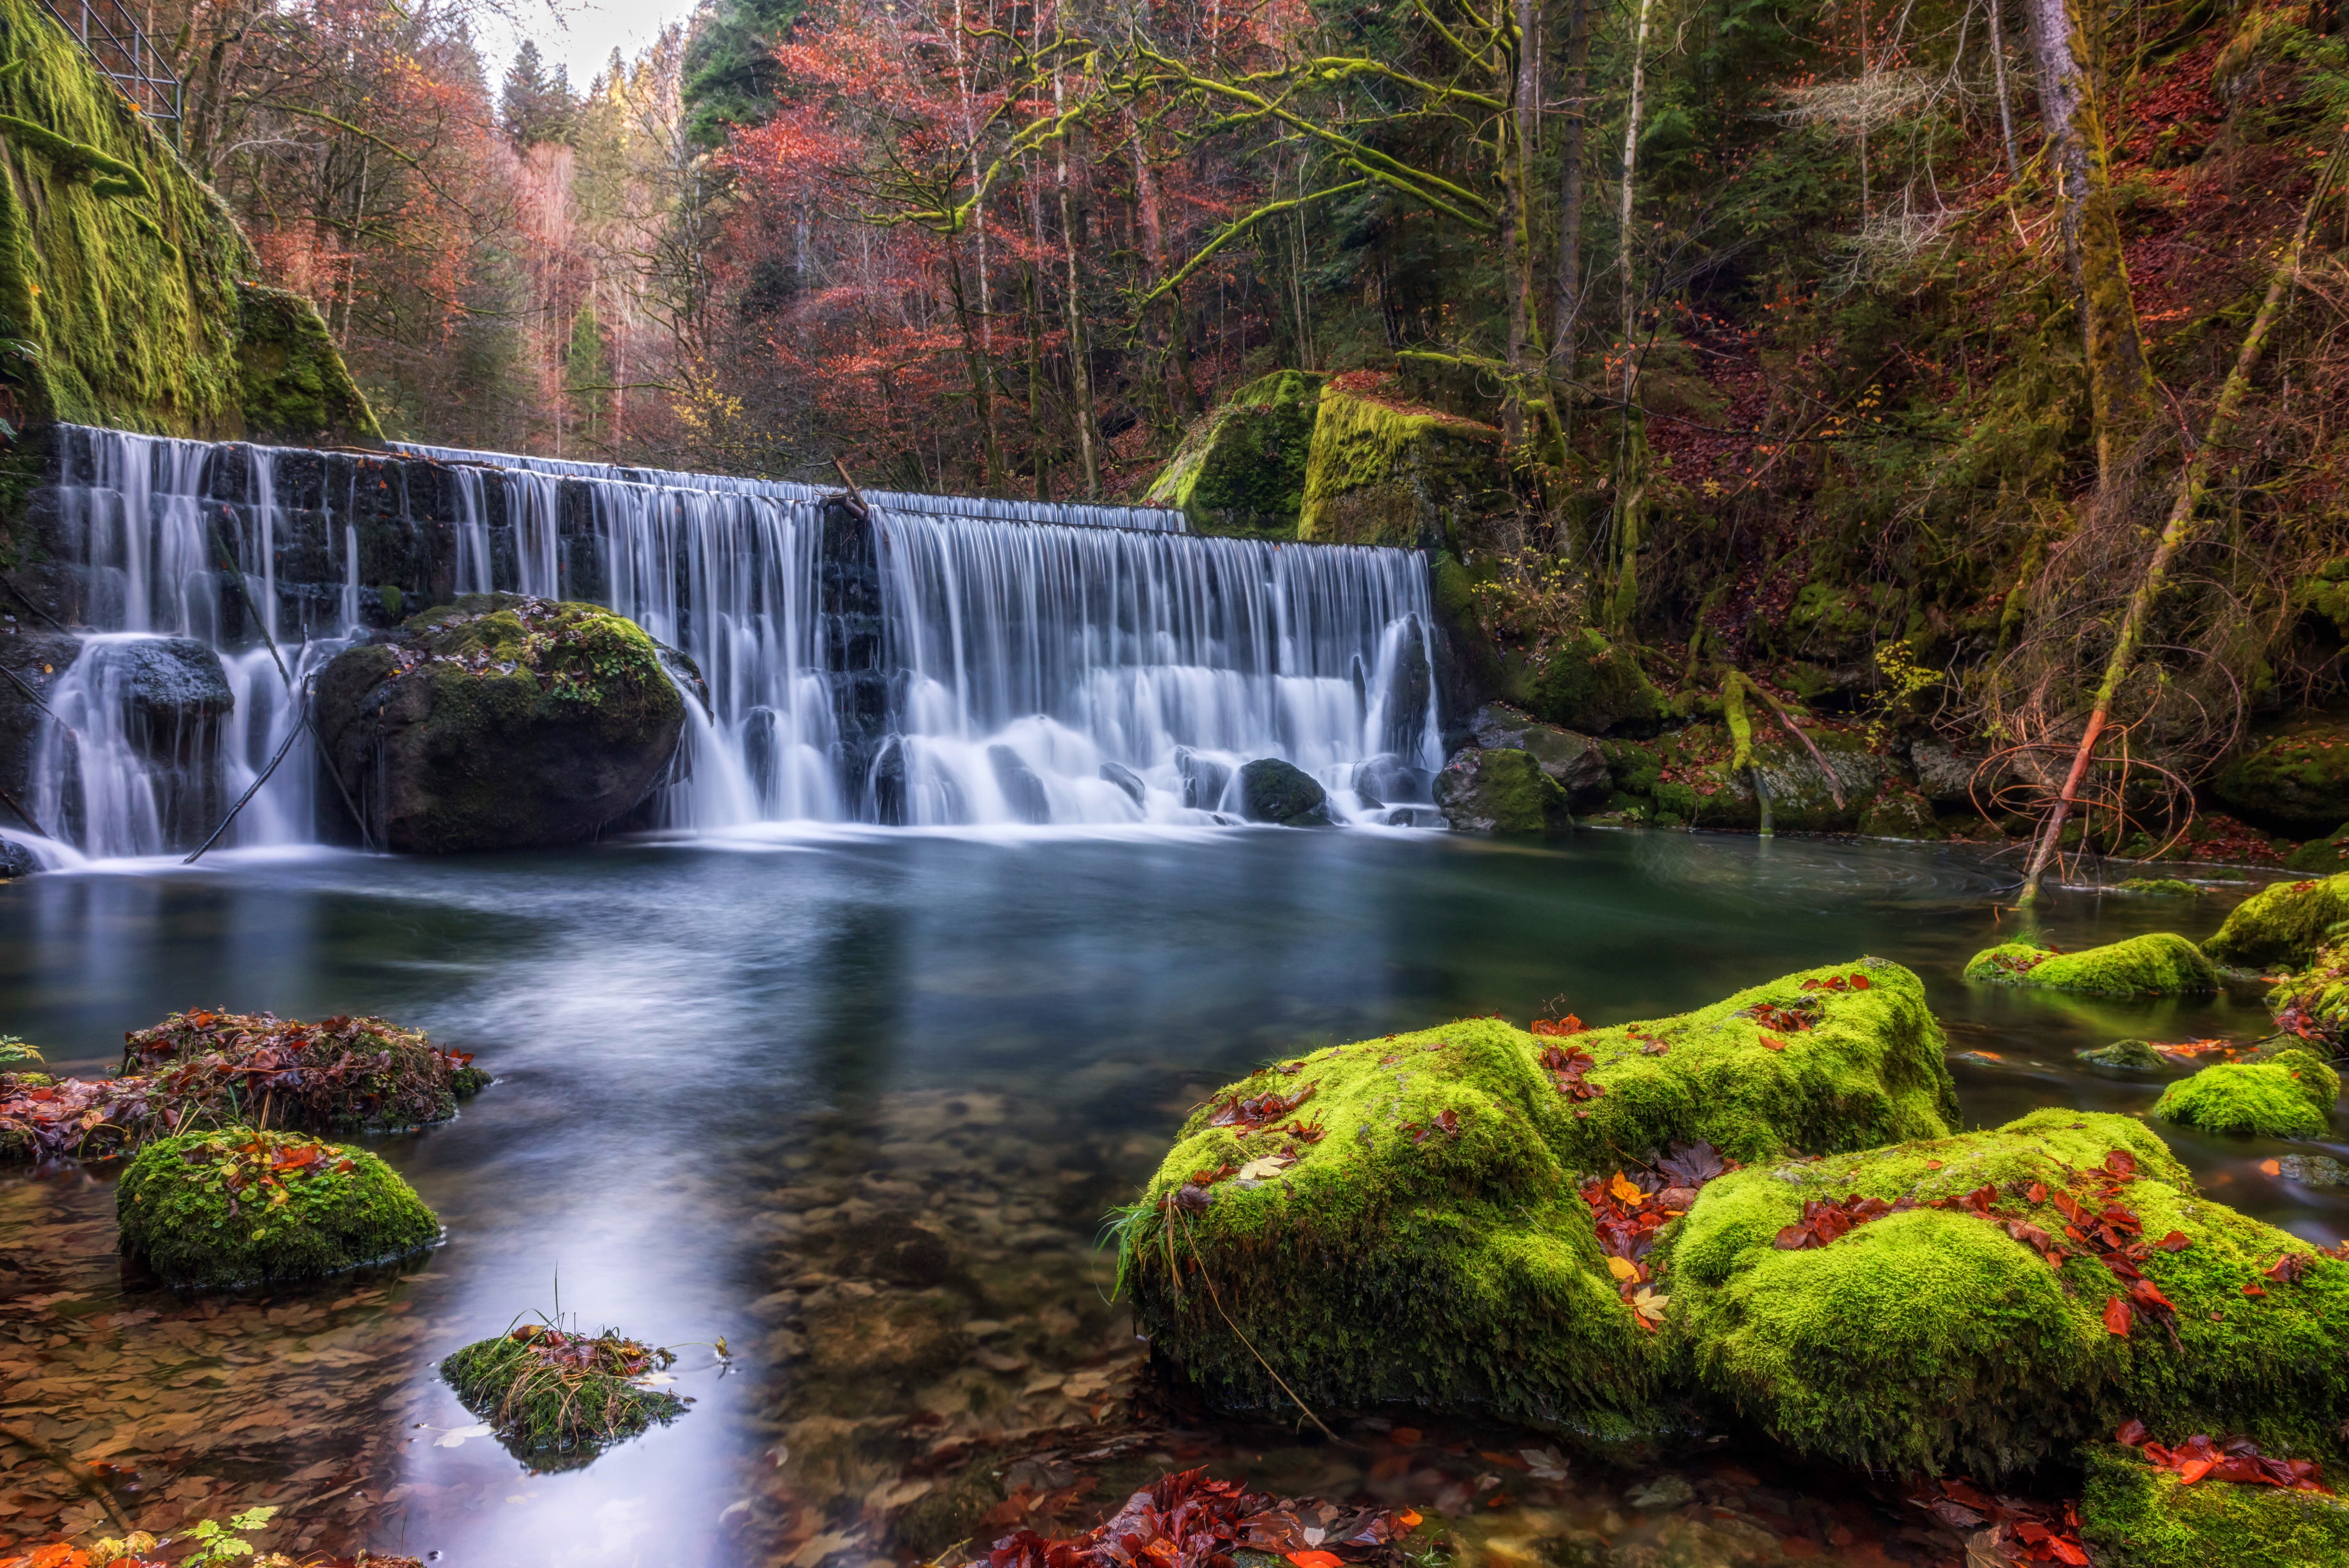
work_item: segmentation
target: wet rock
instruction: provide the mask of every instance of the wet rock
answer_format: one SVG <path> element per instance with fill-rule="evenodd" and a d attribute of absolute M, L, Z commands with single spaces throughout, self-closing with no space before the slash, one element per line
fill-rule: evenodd
<path fill-rule="evenodd" d="M 1909 747 L 1909 758 L 1919 792 L 1936 808 L 1964 807 L 1978 799 L 1986 804 L 2004 772 L 1998 768 L 1984 771 L 1982 756 L 1938 740 L 1920 740 Z"/>
<path fill-rule="evenodd" d="M 1433 775 L 1427 770 L 1407 763 L 1400 757 L 1391 753 L 1378 756 L 1362 764 L 1355 777 L 1354 787 L 1366 805 L 1381 806 L 1430 799 Z"/>
<path fill-rule="evenodd" d="M 987 756 L 998 787 L 1014 815 L 1023 823 L 1044 824 L 1051 820 L 1050 799 L 1042 779 L 1024 761 L 1010 746 L 995 743 L 987 748 Z"/>
<path fill-rule="evenodd" d="M 1103 762 L 1098 769 L 1099 777 L 1103 780 L 1118 788 L 1138 807 L 1145 807 L 1146 788 L 1143 779 L 1130 769 L 1115 762 Z"/>
<path fill-rule="evenodd" d="M 1537 717 L 1570 730 L 1593 735 L 1654 736 L 1669 713 L 1669 703 L 1643 672 L 1631 647 L 1612 644 L 1601 632 L 1588 628 L 1543 647 L 1526 665 L 1509 695 Z"/>
<path fill-rule="evenodd" d="M 2247 967 L 2301 966 L 2313 960 L 2333 927 L 2349 918 L 2349 871 L 2313 881 L 2272 882 L 2234 908 L 2217 933 L 2203 944 L 2205 952 L 2217 963 Z"/>
<path fill-rule="evenodd" d="M 2095 1552 L 2095 1561 L 2140 1568 L 2337 1568 L 2349 1562 L 2349 1503 L 2331 1491 L 2207 1481 L 2188 1484 L 2175 1470 L 2156 1470 L 2136 1450 L 2100 1442 L 2085 1449 L 2086 1476 L 2080 1509 L 2083 1538 Z"/>
<path fill-rule="evenodd" d="M 1250 760 L 1238 770 L 1242 810 L 1248 820 L 1298 827 L 1327 825 L 1331 821 L 1326 791 L 1317 780 L 1295 766 L 1278 758 L 1266 758 Z"/>
<path fill-rule="evenodd" d="M 1676 1473 L 1667 1473 L 1651 1480 L 1628 1492 L 1625 1500 L 1632 1508 L 1643 1511 L 1659 1511 L 1675 1509 L 1694 1500 L 1694 1488 L 1685 1477 Z"/>
<path fill-rule="evenodd" d="M 2349 1167 L 2328 1156 L 2292 1154 L 2281 1157 L 2278 1161 L 2280 1174 L 2290 1180 L 2315 1186 L 2349 1186 Z"/>
<path fill-rule="evenodd" d="M 26 847 L 11 840 L 0 839 L 0 879 L 14 879 L 34 874 L 42 869 L 39 861 Z"/>
<path fill-rule="evenodd" d="M 2349 822 L 2345 822 L 2327 837 L 2311 840 L 2300 845 L 2286 857 L 2284 862 L 2287 869 L 2321 874 L 2329 874 L 2349 870 Z"/>
<path fill-rule="evenodd" d="M 852 1266 L 858 1272 L 913 1288 L 925 1288 L 944 1283 L 955 1269 L 953 1252 L 945 1239 L 936 1233 L 906 1223 L 882 1222 L 845 1234 L 839 1239 Z"/>
<path fill-rule="evenodd" d="M 114 678 L 124 681 L 132 713 L 158 735 L 216 720 L 233 709 L 234 697 L 217 654 L 202 643 L 191 638 L 171 637 L 104 643 L 90 650 L 118 666 Z"/>
<path fill-rule="evenodd" d="M 1485 749 L 1520 749 L 1532 755 L 1544 771 L 1566 790 L 1574 810 L 1593 810 L 1604 802 L 1612 779 L 1601 744 L 1588 736 L 1539 722 L 1504 704 L 1492 703 L 1478 708 L 1469 728 L 1476 746 Z"/>
<path fill-rule="evenodd" d="M 337 655 L 319 680 L 313 714 L 327 755 L 381 841 L 397 851 L 430 853 L 582 842 L 644 801 L 667 776 L 684 726 L 684 700 L 666 673 L 654 641 L 632 623 L 598 606 L 496 595 L 471 595 L 410 622 L 396 639 Z"/>
<path fill-rule="evenodd" d="M 2147 1041 L 2141 1039 L 2124 1039 L 2101 1047 L 2079 1049 L 2075 1054 L 2077 1060 L 2098 1067 L 2134 1072 L 2158 1071 L 2167 1061 Z"/>
<path fill-rule="evenodd" d="M 2340 1090 L 2340 1078 L 2329 1066 L 2310 1052 L 2287 1049 L 2259 1062 L 2216 1063 L 2168 1086 L 2151 1112 L 2158 1119 L 2216 1132 L 2278 1138 L 2318 1138 L 2326 1133 Z"/>
<path fill-rule="evenodd" d="M 1896 788 L 1888 789 L 1868 807 L 1860 820 L 1859 831 L 1865 837 L 1903 840 L 1936 840 L 1944 836 L 1934 817 L 1932 807 L 1921 794 Z"/>
<path fill-rule="evenodd" d="M 1505 834 L 1538 834 L 1572 827 L 1568 793 L 1527 751 L 1516 749 L 1485 750 L 1470 748 L 1457 752 L 1433 781 L 1435 805 L 1454 830 Z"/>
<path fill-rule="evenodd" d="M 1246 384 L 1187 429 L 1176 451 L 1145 493 L 1144 501 L 1183 508 L 1196 533 L 1293 533 L 1298 523 L 1323 376 L 1285 368 Z"/>
<path fill-rule="evenodd" d="M 2259 739 L 2222 768 L 2210 783 L 2211 791 L 2238 815 L 2256 826 L 2302 836 L 2326 833 L 2349 818 L 2349 724 L 2313 718 L 2291 723 Z"/>
<path fill-rule="evenodd" d="M 84 640 L 67 634 L 22 632 L 0 635 L 0 664 L 18 679 L 0 678 L 0 787 L 23 800 L 29 792 L 35 739 L 45 717 L 25 689 L 27 686 L 46 702 L 60 676 L 80 655 Z M 9 827 L 25 826 L 11 820 Z"/>
<path fill-rule="evenodd" d="M 1183 788 L 1183 804 L 1188 809 L 1214 810 L 1222 805 L 1233 776 L 1233 770 L 1226 765 L 1185 748 L 1177 748 L 1175 755 L 1176 766 Z"/>

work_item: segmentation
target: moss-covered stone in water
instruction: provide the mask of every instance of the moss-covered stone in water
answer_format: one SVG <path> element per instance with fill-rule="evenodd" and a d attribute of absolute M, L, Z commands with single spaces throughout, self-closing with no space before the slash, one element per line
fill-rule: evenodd
<path fill-rule="evenodd" d="M 2096 1563 L 2113 1568 L 2349 1568 L 2349 1502 L 2333 1493 L 2202 1480 L 2188 1485 L 2176 1471 L 2154 1470 L 2135 1449 L 2102 1442 L 2083 1450 L 2085 1476 L 2081 1505 L 2082 1538 L 2095 1552 Z"/>
<path fill-rule="evenodd" d="M 2349 922 L 2349 871 L 2320 879 L 2270 884 L 2230 911 L 2219 932 L 2203 944 L 2204 951 L 2217 963 L 2244 967 L 2300 966 L 2311 962 L 2338 927 Z"/>
<path fill-rule="evenodd" d="M 1191 427 L 1173 457 L 1145 493 L 1144 501 L 1183 508 L 1195 532 L 1294 536 L 1301 511 L 1307 465 L 1324 377 L 1314 373 L 1281 369 L 1250 382 Z"/>
<path fill-rule="evenodd" d="M 2336 1453 L 2337 1405 L 2349 1388 L 2349 1265 L 2316 1253 L 2305 1242 L 2195 1195 L 2189 1176 L 2153 1131 L 2131 1118 L 2047 1109 L 1993 1130 L 1734 1173 L 1707 1186 L 1664 1250 L 1673 1311 L 1664 1332 L 1692 1357 L 1700 1383 L 1795 1449 L 1855 1464 L 2001 1474 L 2026 1469 L 2135 1417 L 2162 1429 L 2245 1432 L 2274 1453 Z M 1998 1202 L 2063 1243 L 2066 1222 L 2057 1207 L 2028 1198 L 2033 1182 L 2054 1193 L 2117 1149 L 2134 1156 L 2138 1175 L 2120 1191 L 2149 1242 L 2180 1231 L 2189 1244 L 2176 1253 L 2155 1246 L 2137 1267 L 2177 1308 L 2177 1339 L 2142 1319 L 2126 1337 L 2109 1333 L 2101 1315 L 2123 1286 L 2099 1260 L 2077 1252 L 2055 1270 L 1998 1223 L 1955 1208 L 1915 1208 L 1866 1222 L 1820 1249 L 1779 1250 L 1774 1241 L 1812 1199 L 1952 1200 L 1987 1185 L 1999 1188 Z M 2310 1259 L 2299 1283 L 2282 1284 L 2263 1274 L 2287 1251 Z"/>
<path fill-rule="evenodd" d="M 440 1224 L 410 1187 L 375 1155 L 295 1134 L 234 1129 L 160 1139 L 143 1147 L 116 1185 L 120 1250 L 142 1257 L 160 1277 L 172 1285 L 214 1287 L 311 1278 L 418 1251 L 437 1240 Z"/>
<path fill-rule="evenodd" d="M 1121 1278 L 1152 1341 L 1220 1399 L 1285 1408 L 1280 1381 L 1318 1409 L 1398 1401 L 1549 1420 L 1643 1408 L 1658 1391 L 1661 1365 L 1608 1273 L 1573 1175 L 1612 1171 L 1676 1140 L 1705 1139 L 1735 1159 L 1943 1134 L 1956 1111 L 1940 1037 L 1915 975 L 1889 963 L 1866 961 L 1788 976 L 1686 1015 L 1547 1040 L 1489 1018 L 1329 1048 L 1230 1086 L 1192 1118 L 1122 1230 Z M 1257 1133 L 1216 1125 L 1213 1107 L 1263 1095 L 1307 1098 Z M 1602 1092 L 1579 1100 L 1560 1090 L 1541 1058 L 1549 1044 L 1591 1056 L 1581 1078 Z M 1205 1203 L 1176 1197 L 1198 1173 L 1239 1171 L 1204 1188 Z M 1782 1008 L 1811 1022 L 1804 1030 L 1755 1013 Z M 1867 989 L 1803 989 L 1857 975 Z M 1254 1166 L 1294 1148 L 1294 1165 Z M 1298 1122 L 1322 1129 L 1317 1140 L 1289 1130 Z"/>
<path fill-rule="evenodd" d="M 2328 1130 L 2340 1089 L 2339 1077 L 2329 1065 L 2309 1052 L 2293 1048 L 2258 1063 L 2218 1063 L 2167 1087 L 2151 1113 L 2157 1118 L 2216 1132 L 2300 1139 L 2323 1137 Z"/>
<path fill-rule="evenodd" d="M 585 1462 L 606 1447 L 675 1418 L 687 1408 L 677 1395 L 644 1386 L 640 1379 L 675 1362 L 673 1352 L 627 1339 L 613 1329 L 593 1336 L 540 1323 L 464 1346 L 445 1358 L 440 1369 L 467 1409 L 492 1425 L 511 1452 L 543 1470 Z M 557 1456 L 552 1466 L 543 1455 Z"/>
<path fill-rule="evenodd" d="M 389 848 L 424 853 L 579 842 L 640 803 L 666 775 L 684 726 L 684 701 L 664 670 L 657 644 L 636 624 L 600 606 L 494 594 L 470 595 L 408 621 L 398 643 L 358 646 L 336 656 L 320 679 L 313 714 L 327 754 Z"/>
<path fill-rule="evenodd" d="M 2349 943 L 2343 943 L 2320 950 L 2302 970 L 2274 984 L 2266 1001 L 2280 1027 L 2292 1034 L 2322 1041 L 2336 1048 L 2349 1041 Z"/>
<path fill-rule="evenodd" d="M 2349 822 L 2345 822 L 2326 837 L 2309 841 L 2300 845 L 2285 857 L 2283 863 L 2288 870 L 2322 874 L 2331 874 L 2349 870 Z"/>
<path fill-rule="evenodd" d="M 2075 1053 L 2075 1058 L 2085 1063 L 2112 1069 L 2134 1072 L 2158 1071 L 2166 1060 L 2148 1042 L 2142 1039 L 2125 1039 L 2103 1047 L 2080 1049 Z"/>
<path fill-rule="evenodd" d="M 1540 834 L 1570 827 L 1569 797 L 1528 751 L 1515 749 L 1484 750 L 1464 748 L 1438 774 L 1433 785 L 1433 801 L 1456 830 L 1516 835 Z"/>
<path fill-rule="evenodd" d="M 1976 954 L 1963 972 L 1968 980 L 2116 996 L 2148 996 L 2211 994 L 2219 988 L 2219 976 L 2210 961 L 2189 939 L 2170 934 L 2152 934 L 2074 953 L 2060 954 L 2032 941 L 2005 943 Z"/>
<path fill-rule="evenodd" d="M 2165 878 L 2123 880 L 2111 891 L 2147 896 L 2169 896 L 2187 897 L 2197 896 L 2202 890 L 2192 883 L 2179 879 Z"/>

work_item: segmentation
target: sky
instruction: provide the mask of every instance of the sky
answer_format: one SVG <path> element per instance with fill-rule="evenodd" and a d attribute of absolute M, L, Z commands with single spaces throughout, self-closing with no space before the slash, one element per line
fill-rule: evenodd
<path fill-rule="evenodd" d="M 615 47 L 630 58 L 652 40 L 663 25 L 689 17 L 695 0 L 563 0 L 561 22 L 554 21 L 546 5 L 517 6 L 517 15 L 525 25 L 524 31 L 499 39 L 485 26 L 487 52 L 494 57 L 492 87 L 523 35 L 533 37 L 546 61 L 566 65 L 574 89 L 584 89 L 605 65 Z"/>

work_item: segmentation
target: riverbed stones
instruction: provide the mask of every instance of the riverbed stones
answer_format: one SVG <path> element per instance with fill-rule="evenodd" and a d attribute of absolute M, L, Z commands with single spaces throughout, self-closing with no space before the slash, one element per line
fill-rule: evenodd
<path fill-rule="evenodd" d="M 1436 776 L 1433 788 L 1435 805 L 1454 830 L 1508 835 L 1535 835 L 1572 827 L 1568 793 L 1528 750 L 1465 748 L 1457 752 Z"/>
<path fill-rule="evenodd" d="M 2247 1433 L 2273 1451 L 2336 1453 L 2336 1404 L 2349 1387 L 2349 1266 L 2292 1235 L 2204 1199 L 2157 1135 L 2134 1118 L 2049 1109 L 1994 1130 L 1813 1161 L 1759 1162 L 1707 1185 L 1668 1244 L 1662 1270 L 1674 1308 L 1664 1330 L 1704 1389 L 1795 1450 L 1855 1465 L 2001 1475 L 2025 1470 L 2136 1418 L 2162 1428 Z M 1816 1204 L 1841 1204 L 1853 1196 L 1893 1206 L 1824 1242 L 1787 1245 Z M 2130 1306 L 2131 1283 L 2095 1255 L 2116 1242 L 2168 1308 Z M 2075 1244 L 2062 1199 L 2097 1217 Z"/>
<path fill-rule="evenodd" d="M 582 842 L 639 805 L 667 775 L 682 731 L 685 707 L 652 639 L 630 621 L 592 604 L 492 594 L 470 595 L 409 621 L 393 641 L 357 647 L 336 656 L 319 681 L 315 709 L 317 728 L 331 762 L 381 841 L 395 851 L 431 853 Z"/>
<path fill-rule="evenodd" d="M 2340 1078 L 2329 1065 L 2309 1051 L 2286 1048 L 2261 1061 L 2217 1063 L 2168 1086 L 2151 1113 L 2158 1119 L 2216 1132 L 2294 1139 L 2322 1138 L 2329 1129 L 2340 1089 Z"/>
<path fill-rule="evenodd" d="M 1538 1036 L 1488 1018 L 1327 1048 L 1229 1085 L 1196 1112 L 1121 1228 L 1120 1275 L 1151 1342 L 1214 1398 L 1237 1406 L 1286 1407 L 1283 1385 L 1317 1409 L 1401 1402 L 1555 1420 L 1599 1410 L 1649 1411 L 1667 1372 L 1654 1338 L 1619 1294 L 1574 1177 L 1647 1158 L 1675 1140 L 1705 1140 L 1733 1158 L 1749 1160 L 1944 1135 L 1957 1112 L 1940 1036 L 1915 976 L 1894 964 L 1866 960 L 1785 976 L 1686 1015 L 1604 1029 Z"/>
<path fill-rule="evenodd" d="M 1294 765 L 1279 758 L 1263 757 L 1242 765 L 1238 779 L 1242 810 L 1247 820 L 1297 827 L 1327 826 L 1332 822 L 1326 789 L 1314 779 Z"/>
<path fill-rule="evenodd" d="M 2349 871 L 2321 878 L 2272 883 L 2254 893 L 2230 912 L 2218 933 L 2205 942 L 2204 950 L 2216 963 L 2244 967 L 2283 966 L 2296 968 L 2311 963 L 2337 927 L 2349 921 Z"/>
<path fill-rule="evenodd" d="M 2166 933 L 2148 934 L 2068 954 L 2030 939 L 2002 944 L 1976 954 L 1963 973 L 1971 981 L 2116 996 L 2155 996 L 2212 994 L 2219 988 L 2217 968 L 2193 943 L 2182 936 Z"/>
<path fill-rule="evenodd" d="M 438 1240 L 440 1223 L 408 1184 L 378 1158 L 362 1150 L 326 1143 L 304 1134 L 239 1127 L 160 1138 L 141 1148 L 116 1186 L 120 1250 L 143 1260 L 168 1285 L 214 1288 L 316 1278 L 419 1251 Z"/>

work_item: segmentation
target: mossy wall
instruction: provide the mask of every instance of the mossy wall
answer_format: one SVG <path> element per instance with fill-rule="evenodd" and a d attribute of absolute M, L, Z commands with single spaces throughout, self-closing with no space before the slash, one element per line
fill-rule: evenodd
<path fill-rule="evenodd" d="M 1331 383 L 1321 394 L 1308 460 L 1298 537 L 1307 541 L 1440 549 L 1459 522 L 1493 506 L 1513 505 L 1499 455 L 1500 431 L 1490 427 L 1439 412 L 1408 410 Z"/>
<path fill-rule="evenodd" d="M 17 422 L 51 418 L 170 434 L 233 438 L 253 433 L 309 435 L 326 429 L 374 435 L 374 422 L 309 306 L 292 296 L 274 302 L 249 326 L 240 287 L 257 270 L 253 251 L 222 200 L 181 162 L 163 134 L 137 112 L 58 24 L 27 0 L 0 0 L 0 335 L 27 344 L 33 354 L 0 354 L 0 413 Z M 286 344 L 285 365 L 305 362 L 318 389 L 295 425 L 269 422 L 291 405 L 271 384 L 274 347 L 249 359 L 241 350 L 250 329 L 260 342 Z M 262 367 L 260 395 L 248 395 L 248 363 Z M 340 375 L 320 368 L 322 351 Z"/>

